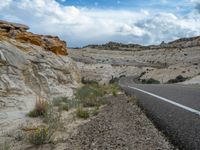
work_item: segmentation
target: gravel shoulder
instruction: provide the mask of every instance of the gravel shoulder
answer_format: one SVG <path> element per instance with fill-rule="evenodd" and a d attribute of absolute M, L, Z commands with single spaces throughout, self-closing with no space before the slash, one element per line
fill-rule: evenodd
<path fill-rule="evenodd" d="M 149 119 L 145 115 L 135 103 L 129 102 L 128 97 L 122 94 L 116 97 L 110 97 L 109 99 L 110 103 L 106 106 L 103 107 L 98 115 L 89 121 L 84 124 L 79 126 L 77 130 L 76 134 L 69 138 L 63 146 L 64 146 L 66 150 L 75 150 L 79 149 L 84 150 L 107 150 L 105 149 L 112 150 L 135 150 L 133 149 L 142 150 L 155 150 L 161 149 L 170 150 L 174 148 L 163 135 L 162 133 L 157 130 Z"/>

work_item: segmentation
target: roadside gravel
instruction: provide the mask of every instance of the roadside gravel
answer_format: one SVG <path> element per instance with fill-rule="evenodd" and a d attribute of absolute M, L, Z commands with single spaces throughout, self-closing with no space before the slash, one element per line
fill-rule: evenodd
<path fill-rule="evenodd" d="M 65 150 L 75 150 L 79 149 L 84 150 L 162 150 L 170 150 L 174 148 L 167 140 L 162 134 L 162 133 L 157 130 L 149 119 L 145 115 L 136 104 L 129 102 L 127 97 L 124 95 L 120 95 L 116 97 L 109 97 L 110 104 L 102 108 L 99 114 L 88 122 L 78 127 L 78 132 L 72 137 L 66 141 Z"/>

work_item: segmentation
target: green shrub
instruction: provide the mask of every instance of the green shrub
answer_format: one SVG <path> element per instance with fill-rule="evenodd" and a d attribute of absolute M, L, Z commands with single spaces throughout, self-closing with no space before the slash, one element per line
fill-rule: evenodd
<path fill-rule="evenodd" d="M 148 79 L 142 79 L 141 82 L 143 84 L 160 84 L 160 81 L 156 80 L 152 78 Z"/>
<path fill-rule="evenodd" d="M 53 98 L 53 103 L 52 101 L 54 107 L 55 106 L 59 107 L 59 109 L 67 111 L 72 108 L 75 108 L 79 106 L 80 104 L 80 100 L 78 99 L 70 99 L 66 97 L 57 97 Z"/>
<path fill-rule="evenodd" d="M 174 79 L 167 80 L 169 81 L 167 83 L 171 84 L 172 83 L 184 82 L 185 81 L 189 78 L 188 77 L 184 77 L 181 75 L 178 76 Z"/>
<path fill-rule="evenodd" d="M 102 97 L 104 95 L 104 91 L 103 90 L 99 85 L 93 84 L 91 85 L 86 85 L 77 90 L 76 95 L 75 93 L 76 98 L 81 100 L 82 99 L 92 96 L 98 97 Z"/>
<path fill-rule="evenodd" d="M 76 95 L 75 93 L 76 99 L 80 100 L 80 103 L 85 107 L 92 107 L 101 105 L 101 96 L 102 98 L 105 94 L 105 93 L 102 88 L 98 85 L 86 85 L 77 90 Z"/>
<path fill-rule="evenodd" d="M 59 106 L 60 104 L 61 103 L 65 101 L 66 101 L 67 98 L 65 97 L 57 97 L 53 98 L 52 104 L 54 105 L 52 106 Z"/>
<path fill-rule="evenodd" d="M 119 88 L 118 84 L 111 84 L 110 87 L 112 94 L 112 95 L 116 97 L 118 92 L 119 92 L 120 89 Z"/>
<path fill-rule="evenodd" d="M 81 107 L 78 107 L 76 111 L 76 115 L 78 118 L 82 118 L 85 119 L 89 118 L 90 114 L 89 116 L 89 111 L 84 109 L 84 108 L 80 106 Z"/>
<path fill-rule="evenodd" d="M 112 95 L 116 97 L 117 95 L 117 93 L 114 89 L 112 92 Z"/>
<path fill-rule="evenodd" d="M 30 143 L 34 144 L 35 145 L 39 145 L 43 144 L 48 143 L 50 138 L 52 134 L 52 132 L 51 134 L 48 128 L 39 128 L 35 130 L 30 133 L 28 138 Z"/>
<path fill-rule="evenodd" d="M 94 80 L 87 80 L 83 77 L 82 76 L 81 82 L 84 84 L 97 84 L 98 86 L 98 82 Z"/>
<path fill-rule="evenodd" d="M 59 111 L 68 111 L 69 109 L 69 107 L 67 103 L 60 103 L 59 107 Z"/>
<path fill-rule="evenodd" d="M 27 114 L 29 117 L 35 117 L 44 116 L 47 110 L 48 104 L 48 102 L 46 100 L 39 97 L 39 98 L 36 99 L 35 108 Z"/>

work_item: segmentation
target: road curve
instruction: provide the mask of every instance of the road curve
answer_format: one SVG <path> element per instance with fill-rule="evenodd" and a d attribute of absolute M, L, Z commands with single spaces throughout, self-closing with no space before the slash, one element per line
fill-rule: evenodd
<path fill-rule="evenodd" d="M 125 77 L 120 79 L 119 84 L 125 91 L 126 93 L 137 96 L 139 104 L 145 111 L 148 116 L 163 133 L 167 135 L 171 141 L 181 149 L 190 150 L 200 150 L 200 85 L 191 85 L 165 84 L 153 84 L 149 85 L 139 84 L 135 84 L 133 81 L 133 77 Z"/>

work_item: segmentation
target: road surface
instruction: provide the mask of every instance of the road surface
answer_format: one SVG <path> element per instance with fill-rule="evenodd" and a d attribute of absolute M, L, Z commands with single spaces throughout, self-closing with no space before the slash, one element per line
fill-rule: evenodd
<path fill-rule="evenodd" d="M 133 81 L 133 77 L 125 77 L 120 79 L 119 83 L 122 88 L 129 94 L 137 96 L 139 105 L 142 107 L 148 116 L 163 133 L 168 136 L 171 141 L 181 149 L 190 150 L 200 150 L 200 85 L 191 85 L 165 84 L 153 84 L 149 85 L 139 84 L 135 84 Z"/>

